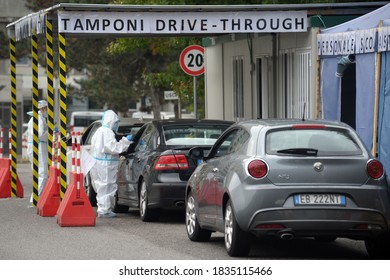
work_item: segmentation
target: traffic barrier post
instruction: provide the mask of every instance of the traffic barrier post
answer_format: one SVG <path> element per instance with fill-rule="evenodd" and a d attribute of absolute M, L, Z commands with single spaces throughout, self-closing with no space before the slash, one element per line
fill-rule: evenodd
<path fill-rule="evenodd" d="M 81 154 L 80 148 L 81 136 L 79 132 L 77 135 L 77 143 L 76 166 L 76 172 L 73 167 L 70 173 L 70 182 L 68 186 L 63 199 L 58 210 L 57 215 L 57 222 L 60 226 L 64 227 L 79 226 L 95 226 L 96 220 L 96 215 L 94 210 L 90 203 L 83 184 L 84 180 L 80 162 Z M 72 159 L 72 166 L 74 161 Z"/>
<path fill-rule="evenodd" d="M 51 217 L 55 216 L 58 210 L 61 201 L 60 196 L 60 189 L 59 178 L 60 174 L 58 166 L 56 163 L 56 157 L 55 153 L 56 145 L 57 140 L 57 150 L 61 149 L 60 148 L 60 140 L 61 142 L 60 136 L 58 132 L 53 132 L 52 145 L 52 163 L 50 169 L 49 177 L 40 197 L 39 197 L 37 205 L 37 214 L 44 217 Z M 58 162 L 60 159 L 60 157 L 57 157 Z"/>
<path fill-rule="evenodd" d="M 9 145 L 9 154 L 10 154 L 9 158 L 3 158 L 3 128 L 1 128 L 0 131 L 0 157 L 1 155 L 0 162 L 0 198 L 7 198 L 12 197 L 12 185 L 11 164 L 11 158 L 12 144 Z M 16 176 L 16 196 L 20 198 L 24 198 L 24 190 L 18 176 Z M 11 131 L 10 133 L 10 137 L 8 138 L 11 138 Z M 11 139 L 10 139 L 10 143 L 11 143 Z"/>

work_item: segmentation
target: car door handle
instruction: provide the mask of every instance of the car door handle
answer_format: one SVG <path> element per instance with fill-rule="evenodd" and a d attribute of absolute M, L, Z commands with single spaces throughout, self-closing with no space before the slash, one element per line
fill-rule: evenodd
<path fill-rule="evenodd" d="M 214 173 L 216 173 L 220 170 L 217 168 L 213 168 L 212 171 Z"/>

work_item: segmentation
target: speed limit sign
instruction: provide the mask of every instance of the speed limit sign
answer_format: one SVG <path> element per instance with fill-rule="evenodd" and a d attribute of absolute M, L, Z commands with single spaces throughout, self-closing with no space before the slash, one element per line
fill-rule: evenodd
<path fill-rule="evenodd" d="M 190 45 L 183 50 L 180 55 L 180 65 L 184 72 L 192 76 L 198 76 L 204 73 L 204 49 L 202 46 L 196 45 Z"/>

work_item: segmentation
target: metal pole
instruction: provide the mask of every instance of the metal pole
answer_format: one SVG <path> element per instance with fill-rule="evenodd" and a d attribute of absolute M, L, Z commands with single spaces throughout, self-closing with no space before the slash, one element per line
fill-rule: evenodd
<path fill-rule="evenodd" d="M 59 129 L 60 127 L 60 138 L 65 140 L 66 134 L 66 121 L 67 123 L 66 114 L 66 98 L 67 94 L 66 71 L 67 71 L 66 64 L 66 39 L 63 33 L 58 33 L 59 47 L 59 71 L 60 93 L 60 124 Z M 66 159 L 67 161 L 66 154 L 67 154 L 65 141 L 61 141 L 61 157 L 60 180 L 60 196 L 62 200 L 64 196 L 67 188 L 67 180 Z"/>
<path fill-rule="evenodd" d="M 196 76 L 193 76 L 193 83 L 194 89 L 193 87 L 194 95 L 194 114 L 196 120 L 197 118 L 197 94 L 196 90 L 197 86 L 196 81 Z"/>
<path fill-rule="evenodd" d="M 54 61 L 53 48 L 53 32 L 52 21 L 46 18 L 46 53 L 47 85 L 48 117 L 48 160 L 49 166 L 52 166 L 52 162 L 51 162 L 54 151 L 52 149 L 54 126 L 54 89 L 53 87 L 54 83 L 53 79 L 54 67 L 53 59 Z"/>
<path fill-rule="evenodd" d="M 38 187 L 39 158 L 38 147 L 38 141 L 39 143 L 38 134 L 38 101 L 39 97 L 38 84 L 38 39 L 36 34 L 33 34 L 31 38 L 32 67 L 32 86 L 33 120 L 33 202 L 32 200 L 33 206 L 37 206 L 39 192 Z"/>
<path fill-rule="evenodd" d="M 16 154 L 17 148 L 17 109 L 16 86 L 16 42 L 14 38 L 11 38 L 9 43 L 10 49 L 10 58 L 11 80 L 11 128 L 9 132 L 13 135 L 9 135 L 9 141 L 10 139 L 9 148 L 10 146 L 9 153 L 11 161 L 11 196 L 16 198 L 17 194 L 17 152 Z"/>

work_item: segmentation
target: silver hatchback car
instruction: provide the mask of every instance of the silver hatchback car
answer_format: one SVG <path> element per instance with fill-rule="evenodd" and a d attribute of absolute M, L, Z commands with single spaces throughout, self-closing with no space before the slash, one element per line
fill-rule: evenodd
<path fill-rule="evenodd" d="M 290 239 L 297 237 L 311 237 L 323 241 L 333 241 L 339 237 L 364 240 L 369 255 L 373 258 L 388 258 L 390 254 L 390 192 L 384 168 L 378 160 L 372 157 L 353 129 L 344 123 L 312 120 L 250 120 L 236 123 L 223 133 L 208 153 L 201 148 L 193 148 L 189 155 L 198 160 L 199 164 L 189 180 L 186 189 L 186 228 L 189 239 L 193 241 L 207 241 L 215 230 L 224 233 L 226 250 L 230 256 L 246 256 L 250 250 L 252 237 L 264 238 L 271 237 Z"/>

